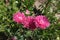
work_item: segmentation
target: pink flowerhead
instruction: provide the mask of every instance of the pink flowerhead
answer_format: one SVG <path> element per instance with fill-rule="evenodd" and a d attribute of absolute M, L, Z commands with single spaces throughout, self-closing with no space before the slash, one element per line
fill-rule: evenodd
<path fill-rule="evenodd" d="M 50 26 L 50 23 L 46 17 L 47 16 L 40 15 L 36 17 L 35 20 L 36 27 L 43 29 L 45 29 Z"/>
<path fill-rule="evenodd" d="M 17 38 L 18 37 L 15 36 L 11 37 L 11 40 L 17 40 Z"/>
<path fill-rule="evenodd" d="M 26 14 L 30 14 L 30 11 L 28 10 L 26 10 Z"/>
<path fill-rule="evenodd" d="M 13 20 L 18 23 L 22 23 L 23 19 L 25 19 L 25 17 L 24 13 L 18 12 L 13 15 Z"/>
<path fill-rule="evenodd" d="M 25 20 L 23 24 L 25 28 L 33 30 L 36 28 L 34 21 L 34 18 L 32 16 L 28 16 L 26 20 Z"/>

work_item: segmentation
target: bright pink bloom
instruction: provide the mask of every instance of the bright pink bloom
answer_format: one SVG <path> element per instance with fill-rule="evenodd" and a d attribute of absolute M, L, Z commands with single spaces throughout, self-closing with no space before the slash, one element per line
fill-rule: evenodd
<path fill-rule="evenodd" d="M 24 27 L 29 29 L 34 30 L 36 27 L 34 21 L 34 17 L 30 16 L 26 17 L 28 18 L 23 22 Z"/>
<path fill-rule="evenodd" d="M 45 29 L 50 26 L 50 23 L 46 17 L 47 16 L 44 16 L 40 15 L 36 17 L 35 20 L 36 27 L 43 29 Z"/>
<path fill-rule="evenodd" d="M 26 10 L 26 14 L 30 14 L 30 11 L 28 10 Z"/>
<path fill-rule="evenodd" d="M 25 18 L 25 17 L 24 13 L 18 12 L 13 15 L 13 20 L 18 23 L 22 23 L 22 22 Z"/>

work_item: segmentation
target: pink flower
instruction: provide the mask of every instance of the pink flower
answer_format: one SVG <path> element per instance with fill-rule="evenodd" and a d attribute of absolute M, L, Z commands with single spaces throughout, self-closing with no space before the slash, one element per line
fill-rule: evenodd
<path fill-rule="evenodd" d="M 18 23 L 22 23 L 22 22 L 25 18 L 25 17 L 24 13 L 18 12 L 16 12 L 13 16 L 13 20 Z"/>
<path fill-rule="evenodd" d="M 29 10 L 26 10 L 26 13 L 27 15 L 31 13 L 30 12 Z"/>
<path fill-rule="evenodd" d="M 32 16 L 28 16 L 26 20 L 23 22 L 24 28 L 30 29 L 33 30 L 36 28 L 34 21 L 34 17 Z"/>
<path fill-rule="evenodd" d="M 46 17 L 47 16 L 40 15 L 35 18 L 35 23 L 36 27 L 43 29 L 45 29 L 50 26 L 50 23 Z"/>
<path fill-rule="evenodd" d="M 18 37 L 15 36 L 11 37 L 11 40 L 17 40 L 17 38 Z"/>

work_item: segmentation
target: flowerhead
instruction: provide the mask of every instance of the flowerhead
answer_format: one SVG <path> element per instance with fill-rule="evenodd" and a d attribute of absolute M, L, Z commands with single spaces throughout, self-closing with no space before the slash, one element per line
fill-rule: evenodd
<path fill-rule="evenodd" d="M 25 28 L 33 30 L 36 28 L 34 20 L 34 17 L 32 16 L 28 16 L 26 20 L 26 22 L 25 20 L 23 24 Z"/>
<path fill-rule="evenodd" d="M 35 19 L 35 23 L 36 27 L 43 29 L 45 29 L 50 26 L 50 23 L 46 17 L 47 16 L 40 15 L 38 16 L 36 16 Z"/>
<path fill-rule="evenodd" d="M 17 37 L 16 36 L 12 36 L 11 39 L 12 40 L 17 40 Z"/>
<path fill-rule="evenodd" d="M 28 10 L 26 10 L 26 14 L 29 15 L 30 13 L 30 11 Z"/>
<path fill-rule="evenodd" d="M 24 13 L 18 12 L 16 12 L 13 16 L 13 21 L 17 22 L 18 23 L 22 23 L 23 19 L 25 19 L 25 17 Z"/>

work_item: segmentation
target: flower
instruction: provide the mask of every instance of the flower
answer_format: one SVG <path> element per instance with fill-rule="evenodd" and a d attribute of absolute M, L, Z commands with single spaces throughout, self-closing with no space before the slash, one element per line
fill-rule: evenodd
<path fill-rule="evenodd" d="M 46 17 L 47 16 L 40 15 L 38 16 L 36 16 L 35 19 L 35 23 L 36 27 L 43 29 L 45 29 L 50 26 L 50 23 Z"/>
<path fill-rule="evenodd" d="M 26 20 L 23 22 L 24 28 L 30 29 L 33 30 L 36 28 L 34 21 L 34 17 L 32 16 L 28 16 Z"/>
<path fill-rule="evenodd" d="M 24 14 L 25 13 L 17 12 L 13 15 L 13 21 L 17 22 L 18 23 L 22 23 L 22 21 L 26 18 Z"/>
<path fill-rule="evenodd" d="M 29 15 L 30 13 L 30 11 L 28 10 L 26 10 L 26 14 Z"/>
<path fill-rule="evenodd" d="M 17 40 L 17 37 L 16 36 L 12 36 L 11 39 L 12 40 Z"/>

